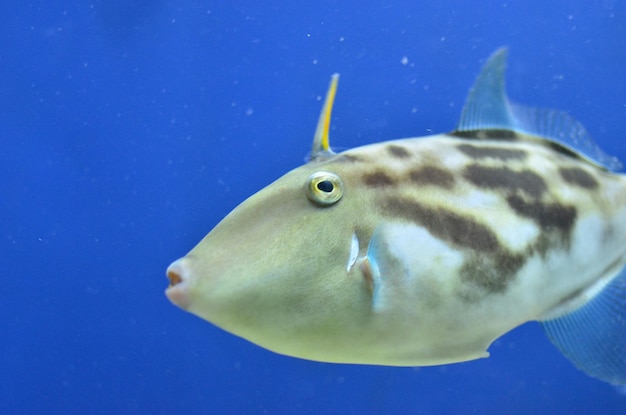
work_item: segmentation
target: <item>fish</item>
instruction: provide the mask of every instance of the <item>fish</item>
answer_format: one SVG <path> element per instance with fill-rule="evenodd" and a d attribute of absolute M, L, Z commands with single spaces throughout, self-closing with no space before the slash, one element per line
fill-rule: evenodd
<path fill-rule="evenodd" d="M 500 48 L 487 59 L 468 95 L 456 128 L 448 133 L 386 141 L 334 153 L 329 144 L 330 119 L 339 77 L 333 74 L 316 130 L 308 163 L 290 171 L 240 204 L 212 229 L 189 253 L 172 263 L 165 272 L 170 284 L 164 293 L 173 304 L 229 332 L 276 353 L 320 362 L 411 367 L 442 365 L 488 357 L 491 343 L 522 324 L 538 321 L 553 344 L 577 367 L 594 378 L 617 385 L 626 385 L 626 175 L 619 173 L 621 162 L 598 148 L 583 125 L 564 111 L 528 107 L 511 101 L 506 94 L 505 73 L 508 49 Z"/>

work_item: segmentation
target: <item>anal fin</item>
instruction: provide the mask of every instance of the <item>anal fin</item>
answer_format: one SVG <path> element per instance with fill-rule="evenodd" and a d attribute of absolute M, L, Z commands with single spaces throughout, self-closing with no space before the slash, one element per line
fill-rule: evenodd
<path fill-rule="evenodd" d="M 609 282 L 598 294 L 575 310 L 559 317 L 541 322 L 543 329 L 554 345 L 578 368 L 591 376 L 610 383 L 620 385 L 626 384 L 626 270 L 623 268 L 618 275 Z"/>

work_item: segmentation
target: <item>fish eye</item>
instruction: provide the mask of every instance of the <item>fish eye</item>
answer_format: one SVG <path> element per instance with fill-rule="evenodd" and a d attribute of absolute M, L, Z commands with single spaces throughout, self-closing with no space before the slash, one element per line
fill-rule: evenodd
<path fill-rule="evenodd" d="M 320 171 L 312 174 L 307 180 L 305 187 L 306 192 L 309 199 L 314 202 L 321 205 L 330 205 L 339 201 L 343 194 L 343 184 L 340 178 L 335 174 L 328 172 Z"/>

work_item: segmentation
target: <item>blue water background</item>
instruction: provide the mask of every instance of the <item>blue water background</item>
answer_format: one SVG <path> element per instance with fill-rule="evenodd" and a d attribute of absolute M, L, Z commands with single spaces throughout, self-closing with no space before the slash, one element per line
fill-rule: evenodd
<path fill-rule="evenodd" d="M 0 4 L 0 227 L 2 263 L 0 281 L 0 414 L 613 414 L 626 413 L 626 395 L 577 371 L 552 346 L 536 324 L 526 324 L 492 344 L 490 359 L 441 367 L 415 369 L 336 365 L 303 361 L 270 353 L 175 308 L 164 297 L 166 265 L 186 252 L 240 201 L 305 160 L 330 74 L 341 72 L 331 134 L 334 147 L 342 149 L 394 138 L 448 131 L 455 126 L 463 101 L 485 58 L 502 44 L 510 46 L 508 90 L 517 102 L 567 110 L 581 120 L 604 149 L 626 161 L 625 125 L 626 1 L 328 1 L 25 1 L 6 0 Z"/>

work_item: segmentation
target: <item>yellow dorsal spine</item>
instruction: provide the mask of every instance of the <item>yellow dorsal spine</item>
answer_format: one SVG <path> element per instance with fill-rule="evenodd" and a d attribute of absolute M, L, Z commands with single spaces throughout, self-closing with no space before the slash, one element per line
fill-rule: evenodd
<path fill-rule="evenodd" d="M 336 73 L 331 76 L 331 81 L 326 96 L 325 100 L 318 122 L 314 137 L 310 159 L 316 161 L 327 157 L 334 154 L 330 148 L 329 141 L 329 134 L 331 115 L 339 78 L 339 74 Z"/>

